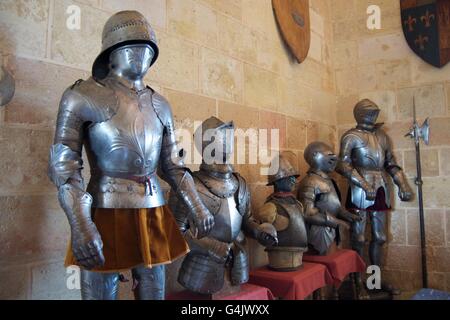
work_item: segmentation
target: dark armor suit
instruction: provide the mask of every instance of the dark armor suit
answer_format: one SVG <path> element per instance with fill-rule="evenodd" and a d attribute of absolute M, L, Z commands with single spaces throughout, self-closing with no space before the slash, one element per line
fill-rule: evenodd
<path fill-rule="evenodd" d="M 198 196 L 191 176 L 180 158 L 175 138 L 173 120 L 170 105 L 161 95 L 143 84 L 143 78 L 158 56 L 158 48 L 153 30 L 143 16 L 135 11 L 122 11 L 109 18 L 104 28 L 102 52 L 93 64 L 93 77 L 85 81 L 80 80 L 66 90 L 61 100 L 58 116 L 54 144 L 51 148 L 49 164 L 49 176 L 58 188 L 59 201 L 67 216 L 71 227 L 71 246 L 74 257 L 82 268 L 82 298 L 87 299 L 115 299 L 118 286 L 118 273 L 100 273 L 87 270 L 102 266 L 105 262 L 102 239 L 91 216 L 91 209 L 97 208 L 120 209 L 161 207 L 166 203 L 155 173 L 159 167 L 162 177 L 168 182 L 186 206 L 190 217 L 194 221 L 201 237 L 213 227 L 213 218 Z M 164 266 L 155 266 L 151 269 L 143 266 L 133 268 L 133 277 L 137 284 L 136 293 L 140 299 L 164 299 Z M 86 149 L 91 169 L 91 178 L 86 191 L 81 172 L 83 165 L 81 154 L 83 145 Z"/>
<path fill-rule="evenodd" d="M 366 99 L 358 103 L 354 109 L 354 115 L 357 122 L 357 127 L 346 132 L 341 139 L 340 161 L 336 170 L 349 180 L 350 186 L 349 196 L 347 200 L 348 208 L 359 214 L 362 220 L 352 224 L 352 246 L 362 257 L 365 239 L 364 235 L 368 216 L 371 220 L 372 238 L 369 249 L 370 260 L 373 265 L 382 266 L 382 247 L 386 240 L 386 212 L 391 208 L 390 193 L 388 182 L 388 174 L 392 178 L 394 183 L 399 187 L 398 196 L 403 201 L 410 201 L 412 197 L 412 192 L 400 166 L 396 163 L 389 138 L 381 128 L 381 124 L 375 124 L 380 110 L 374 102 Z M 383 289 L 395 293 L 399 293 L 393 287 L 382 281 Z"/>
<path fill-rule="evenodd" d="M 338 193 L 338 189 L 336 184 L 329 174 L 334 171 L 337 163 L 337 157 L 333 152 L 331 147 L 321 142 L 313 142 L 305 148 L 304 157 L 310 168 L 307 174 L 301 181 L 298 192 L 298 197 L 304 207 L 307 216 L 321 215 L 325 219 L 330 222 L 330 226 L 312 225 L 308 226 L 308 244 L 321 255 L 325 255 L 328 251 L 333 241 L 339 242 L 339 224 L 348 230 L 347 222 L 353 222 L 361 219 L 357 216 L 352 214 L 342 207 Z"/>
<path fill-rule="evenodd" d="M 214 216 L 215 224 L 208 236 L 197 240 L 193 235 L 189 218 L 189 210 L 173 193 L 170 197 L 169 203 L 176 217 L 177 221 L 189 244 L 191 251 L 185 258 L 180 269 L 178 279 L 179 283 L 191 291 L 202 294 L 213 294 L 218 292 L 223 288 L 225 279 L 229 279 L 233 287 L 248 281 L 249 270 L 247 253 L 244 247 L 245 234 L 262 241 L 267 235 L 263 232 L 252 218 L 250 210 L 250 193 L 246 182 L 227 162 L 233 151 L 233 142 L 234 135 L 227 135 L 227 131 L 233 133 L 234 127 L 233 122 L 225 123 L 214 117 L 212 117 L 204 121 L 196 133 L 196 137 L 202 137 L 202 131 L 205 135 L 201 145 L 197 144 L 197 148 L 202 151 L 203 159 L 200 170 L 193 173 L 195 187 L 203 202 Z M 209 129 L 214 131 L 215 142 L 220 141 L 215 150 L 215 154 L 220 156 L 211 162 L 204 151 L 212 140 L 205 137 Z M 230 277 L 225 277 L 228 272 Z"/>

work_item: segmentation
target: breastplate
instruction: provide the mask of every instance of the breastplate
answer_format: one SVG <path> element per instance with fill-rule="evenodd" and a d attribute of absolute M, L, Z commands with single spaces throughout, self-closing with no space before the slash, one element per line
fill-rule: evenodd
<path fill-rule="evenodd" d="M 238 212 L 234 198 L 233 196 L 228 198 L 224 198 L 220 200 L 220 206 L 218 212 L 215 214 L 214 219 L 215 223 L 213 228 L 209 235 L 210 236 L 220 241 L 230 243 L 234 241 L 238 236 L 241 230 L 242 219 L 242 215 Z"/>
<path fill-rule="evenodd" d="M 288 203 L 284 201 L 277 201 L 272 200 L 276 205 L 278 210 L 278 214 L 286 214 L 289 218 L 289 223 L 288 227 L 284 230 L 278 232 L 278 245 L 288 247 L 307 247 L 307 231 L 305 226 L 305 222 L 302 213 L 302 209 L 300 205 L 295 203 Z"/>
<path fill-rule="evenodd" d="M 164 204 L 164 197 L 157 179 L 156 173 L 162 142 L 163 126 L 153 108 L 152 101 L 153 91 L 146 89 L 139 94 L 135 93 L 129 89 L 118 85 L 110 85 L 114 90 L 119 102 L 117 113 L 109 120 L 89 126 L 86 131 L 86 139 L 85 144 L 91 168 L 91 179 L 88 189 L 94 199 L 93 207 L 112 208 L 146 208 L 159 206 Z"/>
<path fill-rule="evenodd" d="M 384 149 L 380 142 L 376 133 L 369 132 L 365 132 L 359 131 L 359 142 L 352 152 L 352 158 L 353 166 L 358 169 L 361 168 L 367 170 L 371 170 L 378 171 L 383 169 L 385 158 Z"/>

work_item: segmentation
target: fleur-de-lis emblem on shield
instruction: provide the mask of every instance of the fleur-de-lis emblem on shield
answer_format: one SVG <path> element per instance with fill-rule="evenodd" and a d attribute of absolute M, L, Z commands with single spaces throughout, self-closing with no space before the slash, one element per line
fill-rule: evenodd
<path fill-rule="evenodd" d="M 419 46 L 421 51 L 425 50 L 425 44 L 429 42 L 429 38 L 426 36 L 419 35 L 419 37 L 415 40 L 415 44 Z"/>
<path fill-rule="evenodd" d="M 429 14 L 431 13 L 427 10 L 425 15 L 421 16 L 421 20 L 425 25 L 425 27 L 429 28 L 431 25 L 432 21 L 435 21 L 436 19 L 436 18 L 435 14 Z"/>
<path fill-rule="evenodd" d="M 401 11 L 401 24 L 406 41 L 414 53 L 428 63 L 436 67 L 440 68 L 446 65 L 450 60 L 450 0 L 399 0 Z"/>
<path fill-rule="evenodd" d="M 414 30 L 414 24 L 418 23 L 417 22 L 417 19 L 412 17 L 413 16 L 409 15 L 407 20 L 404 21 L 405 26 L 408 26 L 408 30 L 411 32 L 415 31 Z"/>

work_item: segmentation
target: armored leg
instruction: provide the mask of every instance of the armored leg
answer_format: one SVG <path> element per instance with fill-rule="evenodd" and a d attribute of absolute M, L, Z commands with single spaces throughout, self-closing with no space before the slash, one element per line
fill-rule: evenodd
<path fill-rule="evenodd" d="M 365 211 L 358 211 L 357 215 L 358 214 L 361 218 L 361 221 L 356 221 L 352 223 L 351 232 L 351 241 L 352 249 L 356 251 L 363 258 L 365 239 L 365 232 L 367 220 L 367 212 Z"/>
<path fill-rule="evenodd" d="M 386 240 L 385 227 L 386 229 L 386 212 L 382 211 L 378 212 L 371 212 L 371 218 L 372 238 L 369 249 L 369 255 L 372 265 L 376 265 L 382 268 L 382 255 L 383 253 L 382 248 Z"/>
<path fill-rule="evenodd" d="M 135 298 L 138 300 L 164 300 L 165 296 L 165 267 L 166 266 L 162 265 L 151 268 L 147 268 L 142 266 L 132 269 L 132 273 L 134 285 L 133 287 Z"/>
<path fill-rule="evenodd" d="M 371 264 L 379 266 L 382 270 L 383 262 L 382 260 L 383 256 L 383 246 L 386 241 L 386 235 L 385 231 L 386 227 L 386 213 L 387 212 L 383 211 L 371 213 L 372 236 L 372 240 L 370 244 L 369 253 Z M 383 280 L 381 282 L 382 291 L 383 290 L 393 295 L 398 295 L 401 293 L 400 290 L 394 287 L 389 283 Z"/>
<path fill-rule="evenodd" d="M 352 249 L 356 251 L 363 259 L 364 256 L 365 232 L 367 221 L 367 211 L 358 211 L 357 214 L 361 217 L 361 221 L 356 221 L 352 223 L 351 232 L 351 241 Z M 365 286 L 363 282 L 361 273 L 354 273 L 354 279 L 357 291 L 357 295 L 359 300 L 363 300 L 368 299 L 368 295 Z"/>
<path fill-rule="evenodd" d="M 81 296 L 83 300 L 116 300 L 119 286 L 119 273 L 102 273 L 84 270 L 82 268 L 81 273 Z"/>

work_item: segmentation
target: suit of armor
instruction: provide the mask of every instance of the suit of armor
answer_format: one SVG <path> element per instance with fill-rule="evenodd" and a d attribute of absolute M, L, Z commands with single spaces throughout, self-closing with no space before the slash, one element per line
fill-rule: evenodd
<path fill-rule="evenodd" d="M 357 127 L 346 132 L 341 139 L 340 161 L 336 170 L 349 180 L 350 186 L 349 195 L 347 201 L 349 209 L 353 210 L 361 217 L 361 221 L 354 222 L 352 226 L 352 246 L 362 257 L 365 239 L 364 235 L 368 216 L 371 218 L 372 238 L 369 249 L 370 262 L 381 267 L 382 247 L 386 240 L 385 230 L 386 226 L 386 213 L 390 208 L 391 204 L 390 197 L 390 191 L 388 183 L 388 174 L 399 188 L 399 196 L 402 201 L 410 201 L 412 197 L 412 192 L 400 166 L 396 163 L 389 138 L 376 122 L 380 109 L 371 101 L 366 99 L 361 101 L 355 106 L 354 115 L 357 122 Z M 399 293 L 386 283 L 383 288 L 394 293 Z"/>
<path fill-rule="evenodd" d="M 197 191 L 206 206 L 214 216 L 215 224 L 208 236 L 197 240 L 193 235 L 189 219 L 189 210 L 175 195 L 171 195 L 169 202 L 179 225 L 187 240 L 191 250 L 182 263 L 178 278 L 179 283 L 191 291 L 202 294 L 213 294 L 219 292 L 224 285 L 225 273 L 229 272 L 231 285 L 235 286 L 247 282 L 249 273 L 248 258 L 244 245 L 245 234 L 257 239 L 265 236 L 251 216 L 250 207 L 250 193 L 246 181 L 226 162 L 231 155 L 234 135 L 227 136 L 226 130 L 232 133 L 234 128 L 233 123 L 224 123 L 215 117 L 211 117 L 202 123 L 202 132 L 213 130 L 216 138 L 214 141 L 221 141 L 214 152 L 225 162 L 221 163 L 217 160 L 207 163 L 204 151 L 212 140 L 204 138 L 201 146 L 197 145 L 202 152 L 204 159 L 199 171 L 193 173 L 194 180 Z M 199 127 L 195 136 L 201 136 Z"/>
<path fill-rule="evenodd" d="M 305 150 L 304 157 L 310 168 L 306 176 L 301 181 L 298 192 L 298 197 L 304 207 L 307 216 L 321 215 L 328 221 L 330 221 L 331 226 L 310 225 L 308 229 L 308 244 L 321 255 L 325 255 L 333 242 L 334 241 L 339 242 L 339 225 L 347 226 L 347 222 L 351 222 L 359 220 L 357 216 L 350 213 L 341 206 L 340 197 L 336 183 L 329 175 L 335 169 L 337 162 L 337 157 L 333 152 L 331 147 L 321 142 L 312 142 Z M 345 222 L 339 219 L 345 220 Z"/>
<path fill-rule="evenodd" d="M 269 255 L 269 266 L 273 269 L 281 271 L 288 271 L 298 269 L 302 263 L 302 253 L 308 249 L 308 239 L 307 224 L 325 226 L 330 226 L 335 227 L 335 221 L 327 220 L 326 216 L 318 215 L 305 215 L 304 208 L 292 192 L 296 184 L 296 180 L 299 175 L 289 162 L 287 158 L 280 154 L 278 161 L 278 170 L 274 175 L 270 175 L 268 185 L 273 185 L 275 190 L 273 194 L 267 198 L 266 202 L 262 208 L 255 214 L 255 218 L 264 226 L 268 234 L 272 234 L 278 241 L 266 247 Z"/>
<path fill-rule="evenodd" d="M 154 32 L 143 16 L 135 11 L 124 11 L 116 14 L 107 21 L 103 33 L 103 49 L 93 65 L 93 77 L 85 81 L 80 80 L 66 90 L 61 100 L 58 116 L 54 144 L 51 148 L 49 164 L 49 176 L 58 188 L 59 201 L 67 216 L 71 227 L 71 245 L 73 254 L 82 269 L 82 298 L 87 299 L 111 299 L 117 297 L 118 273 L 99 273 L 88 270 L 101 266 L 105 263 L 102 240 L 91 215 L 92 208 L 156 208 L 166 204 L 155 172 L 160 168 L 160 173 L 186 205 L 188 214 L 195 222 L 201 236 L 208 232 L 213 224 L 213 218 L 201 201 L 195 190 L 192 178 L 179 155 L 174 133 L 174 126 L 170 105 L 161 95 L 143 84 L 142 78 L 159 55 Z M 137 266 L 133 270 L 133 277 L 137 283 L 136 295 L 142 299 L 164 299 L 164 266 L 157 266 L 151 269 Z M 81 172 L 83 165 L 81 154 L 83 145 L 86 150 L 91 170 L 91 178 L 86 191 Z"/>

